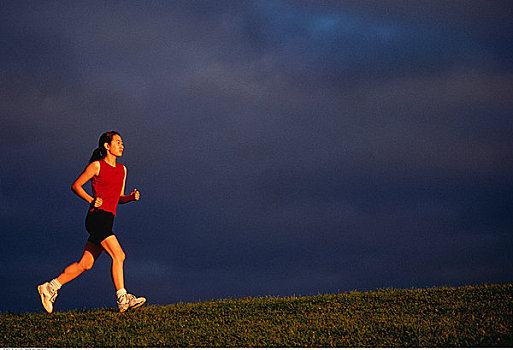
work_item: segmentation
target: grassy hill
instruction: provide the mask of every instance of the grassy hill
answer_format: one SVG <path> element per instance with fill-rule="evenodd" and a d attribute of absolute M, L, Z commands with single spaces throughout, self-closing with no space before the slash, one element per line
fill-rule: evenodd
<path fill-rule="evenodd" d="M 311 297 L 267 298 L 252 298 L 159 306 L 147 306 L 122 314 L 113 309 L 65 312 L 52 314 L 40 313 L 14 314 L 0 312 L 0 347 L 305 347 L 432 347 L 513 346 L 513 284 L 502 284 L 485 286 L 449 288 L 437 288 L 421 290 L 384 290 L 373 292 L 353 292 L 334 295 L 320 295 Z"/>

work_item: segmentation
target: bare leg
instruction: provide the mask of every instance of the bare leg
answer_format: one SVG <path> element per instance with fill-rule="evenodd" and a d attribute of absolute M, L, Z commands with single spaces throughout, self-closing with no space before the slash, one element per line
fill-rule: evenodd
<path fill-rule="evenodd" d="M 64 271 L 57 279 L 62 285 L 72 280 L 77 277 L 82 273 L 87 270 L 91 269 L 97 259 L 104 249 L 100 247 L 91 242 L 87 241 L 85 247 L 84 252 L 80 260 L 66 267 Z"/>
<path fill-rule="evenodd" d="M 120 245 L 117 239 L 113 234 L 105 239 L 101 242 L 102 246 L 107 253 L 111 256 L 112 260 L 112 264 L 111 269 L 112 279 L 116 290 L 124 289 L 124 282 L 123 263 L 125 259 L 125 254 Z"/>

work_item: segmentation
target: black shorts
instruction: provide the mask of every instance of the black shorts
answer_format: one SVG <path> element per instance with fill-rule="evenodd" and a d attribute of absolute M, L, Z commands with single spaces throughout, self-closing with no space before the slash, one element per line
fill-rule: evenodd
<path fill-rule="evenodd" d="M 96 210 L 92 211 L 89 211 L 86 217 L 85 225 L 87 230 L 90 236 L 87 240 L 95 244 L 99 247 L 101 247 L 101 242 L 106 238 L 114 234 L 112 230 L 114 218 L 114 214 L 112 213 L 101 210 Z"/>

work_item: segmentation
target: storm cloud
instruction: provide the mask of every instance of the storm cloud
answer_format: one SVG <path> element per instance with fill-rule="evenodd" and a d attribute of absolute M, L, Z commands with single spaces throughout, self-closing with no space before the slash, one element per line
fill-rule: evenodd
<path fill-rule="evenodd" d="M 305 295 L 385 288 L 423 288 L 432 286 L 511 282 L 513 267 L 512 211 L 513 179 L 513 85 L 511 3 L 504 1 L 424 1 L 207 1 L 126 3 L 117 1 L 61 2 L 15 1 L 1 4 L 1 126 L 0 219 L 2 225 L 0 311 L 41 311 L 35 285 L 57 276 L 65 266 L 79 258 L 87 237 L 83 223 L 87 206 L 68 189 L 83 169 L 102 131 L 119 130 L 127 147 L 119 161 L 128 167 L 127 187 L 141 190 L 141 200 L 119 208 L 114 230 L 127 254 L 125 269 L 127 289 L 157 304 L 248 296 Z M 109 259 L 105 254 L 94 268 L 62 288 L 55 309 L 112 306 L 113 290 L 109 272 Z"/>

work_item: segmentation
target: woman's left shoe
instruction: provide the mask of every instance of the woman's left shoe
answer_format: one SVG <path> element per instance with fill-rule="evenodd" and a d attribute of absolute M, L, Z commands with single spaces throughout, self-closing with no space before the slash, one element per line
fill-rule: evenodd
<path fill-rule="evenodd" d="M 142 305 L 147 301 L 144 297 L 136 297 L 133 295 L 128 293 L 121 296 L 117 299 L 117 305 L 120 312 L 124 312 L 128 310 L 130 308 L 136 308 Z"/>

